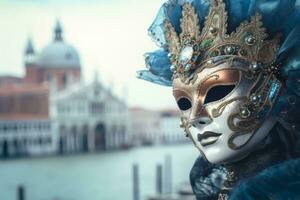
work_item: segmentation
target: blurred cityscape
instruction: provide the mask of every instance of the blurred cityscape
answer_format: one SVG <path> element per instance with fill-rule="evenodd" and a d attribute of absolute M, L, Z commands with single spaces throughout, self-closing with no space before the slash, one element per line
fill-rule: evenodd
<path fill-rule="evenodd" d="M 53 38 L 41 51 L 37 51 L 33 42 L 33 38 L 28 38 L 27 44 L 24 48 L 24 76 L 13 75 L 0 75 L 0 159 L 0 175 L 4 181 L 0 181 L 0 199 L 15 199 L 12 194 L 16 194 L 18 200 L 75 200 L 80 199 L 93 200 L 128 199 L 139 200 L 140 196 L 144 199 L 163 200 L 167 199 L 180 200 L 189 198 L 178 197 L 179 193 L 186 194 L 192 194 L 188 185 L 188 173 L 197 155 L 188 139 L 184 136 L 183 131 L 179 126 L 180 122 L 179 113 L 174 109 L 159 109 L 152 110 L 140 107 L 129 107 L 127 101 L 127 91 L 125 86 L 122 95 L 115 94 L 111 87 L 105 85 L 98 76 L 99 71 L 95 71 L 93 80 L 89 83 L 85 83 L 82 79 L 82 65 L 79 53 L 71 44 L 67 43 L 61 22 L 57 19 L 53 32 Z M 64 163 L 73 163 L 71 168 L 64 166 Z M 48 173 L 52 174 L 53 182 L 49 181 Z M 70 189 L 70 185 L 77 189 Z M 89 166 L 82 164 L 86 162 Z"/>
<path fill-rule="evenodd" d="M 81 80 L 81 66 L 80 57 L 76 49 L 64 41 L 63 28 L 58 20 L 54 29 L 53 41 L 39 52 L 37 52 L 30 37 L 24 52 L 25 77 L 12 76 L 0 76 L 0 152 L 1 158 L 6 158 L 28 156 L 42 156 L 50 154 L 55 154 L 59 155 L 129 148 L 135 145 L 171 144 L 189 141 L 183 135 L 182 131 L 179 127 L 180 121 L 177 111 L 171 110 L 152 111 L 141 108 L 129 108 L 126 103 L 126 95 L 119 97 L 101 83 L 96 72 L 93 82 L 85 85 Z"/>

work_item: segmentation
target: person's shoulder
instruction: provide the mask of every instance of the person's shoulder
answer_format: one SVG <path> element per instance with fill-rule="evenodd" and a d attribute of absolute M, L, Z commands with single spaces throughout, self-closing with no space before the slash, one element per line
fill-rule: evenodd
<path fill-rule="evenodd" d="M 296 200 L 300 200 L 300 159 L 294 159 L 292 160 L 286 161 L 276 165 L 270 167 L 264 170 L 258 174 L 254 177 L 247 180 L 237 185 L 230 196 L 230 200 L 241 200 L 239 199 L 248 200 L 261 200 L 266 199 L 279 200 L 283 199 Z"/>

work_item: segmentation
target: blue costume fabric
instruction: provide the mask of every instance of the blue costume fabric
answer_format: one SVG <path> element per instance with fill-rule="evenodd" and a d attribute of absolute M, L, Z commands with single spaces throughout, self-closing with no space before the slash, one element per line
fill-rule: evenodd
<path fill-rule="evenodd" d="M 230 200 L 296 200 L 300 199 L 300 171 L 299 146 L 295 143 L 300 139 L 294 137 L 295 135 L 289 132 L 278 123 L 271 132 L 266 145 L 251 154 L 246 158 L 236 163 L 232 163 L 231 166 L 225 165 L 215 165 L 209 163 L 201 157 L 198 158 L 193 167 L 190 173 L 190 181 L 194 192 L 198 200 L 214 200 L 218 199 L 218 195 L 226 179 L 227 170 L 234 166 L 234 170 L 239 179 L 230 195 Z"/>
<path fill-rule="evenodd" d="M 300 199 L 300 163 L 300 159 L 295 159 L 278 164 L 267 169 L 263 171 L 256 176 L 238 185 L 232 193 L 230 199 L 231 200 L 292 200 L 296 200 Z"/>
<path fill-rule="evenodd" d="M 300 198 L 300 159 L 293 159 L 270 167 L 264 170 L 253 177 L 242 181 L 235 187 L 230 196 L 230 200 L 299 200 Z M 190 173 L 191 184 L 198 200 L 217 200 L 226 173 L 224 168 L 220 166 L 215 166 L 210 164 L 202 158 L 200 156 L 196 162 Z"/>
<path fill-rule="evenodd" d="M 273 114 L 278 120 L 278 125 L 269 138 L 270 142 L 266 148 L 269 151 L 260 150 L 266 153 L 266 157 L 268 157 L 268 151 L 272 155 L 266 163 L 252 172 L 249 176 L 242 177 L 233 190 L 230 195 L 230 199 L 235 200 L 262 200 L 266 199 L 275 200 L 288 199 L 295 200 L 300 199 L 300 161 L 298 158 L 300 154 L 300 39 L 300 0 L 224 0 L 228 14 L 228 33 L 234 31 L 245 20 L 249 21 L 251 17 L 257 13 L 261 14 L 263 25 L 266 29 L 270 39 L 276 35 L 281 33 L 281 42 L 275 61 L 281 65 L 280 78 L 285 85 L 276 103 L 273 108 Z M 180 20 L 182 16 L 182 5 L 187 2 L 192 3 L 196 10 L 200 24 L 200 28 L 204 26 L 205 18 L 208 13 L 210 5 L 210 0 L 170 0 L 163 4 L 148 31 L 151 38 L 156 42 L 159 47 L 156 51 L 145 54 L 146 69 L 138 72 L 138 77 L 144 80 L 165 86 L 172 86 L 172 78 L 171 63 L 168 56 L 168 46 L 165 34 L 164 20 L 169 20 L 179 35 L 180 31 Z M 190 174 L 191 183 L 198 200 L 216 199 L 224 180 L 225 173 L 223 166 L 209 164 L 205 159 L 199 158 L 196 162 Z"/>
<path fill-rule="evenodd" d="M 203 157 L 199 157 L 196 161 L 190 173 L 190 182 L 193 189 L 194 194 L 196 195 L 197 199 L 206 200 L 217 199 L 220 191 L 223 185 L 226 178 L 226 170 L 224 167 L 220 166 L 216 166 L 206 161 Z"/>

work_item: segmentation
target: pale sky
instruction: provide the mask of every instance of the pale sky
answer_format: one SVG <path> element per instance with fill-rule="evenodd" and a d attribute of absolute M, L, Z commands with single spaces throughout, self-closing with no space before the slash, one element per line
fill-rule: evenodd
<path fill-rule="evenodd" d="M 32 36 L 35 51 L 39 52 L 48 44 L 53 40 L 53 30 L 56 19 L 60 19 L 64 32 L 64 37 L 65 41 L 75 47 L 78 51 L 80 55 L 84 78 L 88 82 L 92 80 L 96 69 L 99 71 L 100 79 L 107 85 L 112 85 L 114 90 L 118 95 L 122 95 L 121 91 L 125 85 L 128 87 L 128 102 L 130 106 L 141 106 L 153 109 L 164 108 L 175 108 L 176 104 L 172 96 L 172 89 L 167 87 L 158 86 L 135 78 L 135 72 L 140 69 L 144 68 L 143 53 L 154 50 L 158 48 L 151 40 L 147 33 L 147 30 L 154 18 L 160 7 L 165 0 L 64 0 L 2 0 L 0 3 L 0 25 L 1 29 L 0 40 L 0 74 L 20 75 L 24 75 L 23 53 L 28 37 Z"/>

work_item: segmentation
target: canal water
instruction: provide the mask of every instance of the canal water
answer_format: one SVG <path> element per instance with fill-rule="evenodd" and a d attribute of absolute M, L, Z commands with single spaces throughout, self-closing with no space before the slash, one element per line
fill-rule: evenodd
<path fill-rule="evenodd" d="M 145 200 L 149 196 L 155 194 L 155 171 L 157 163 L 164 163 L 166 155 L 172 155 L 172 169 L 173 191 L 177 189 L 181 184 L 189 182 L 189 172 L 195 160 L 199 154 L 192 144 L 181 144 L 181 145 L 146 147 L 133 149 L 126 151 L 113 152 L 87 155 L 80 155 L 64 157 L 59 157 L 28 159 L 5 161 L 0 161 L 0 200 L 16 200 L 16 189 L 19 184 L 25 185 L 26 191 L 26 200 L 132 200 L 132 165 L 135 163 L 139 164 L 140 178 L 140 186 L 141 200 Z"/>

